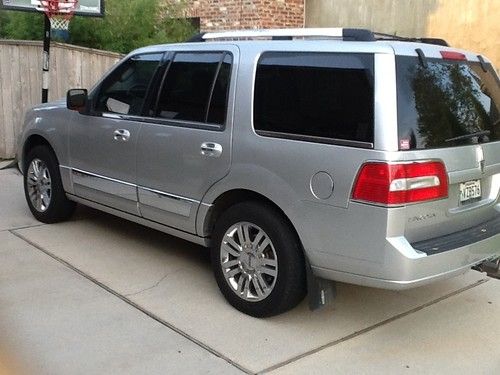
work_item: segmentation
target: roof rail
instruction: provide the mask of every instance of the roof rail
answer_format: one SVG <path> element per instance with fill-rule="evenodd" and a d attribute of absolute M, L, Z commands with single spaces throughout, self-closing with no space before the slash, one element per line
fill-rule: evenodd
<path fill-rule="evenodd" d="M 354 41 L 375 41 L 372 31 L 364 29 L 332 28 L 290 28 L 288 29 L 267 29 L 245 30 L 218 32 L 207 32 L 200 37 L 205 41 L 209 40 L 232 39 L 263 39 L 286 40 L 299 39 L 303 38 L 330 39 L 330 38 Z"/>
<path fill-rule="evenodd" d="M 445 46 L 449 46 L 445 40 L 434 38 L 422 38 L 402 37 L 394 35 L 375 32 L 366 29 L 348 28 L 288 28 L 286 29 L 254 29 L 214 32 L 199 33 L 186 41 L 189 42 L 202 42 L 214 40 L 229 40 L 244 39 L 242 40 L 257 39 L 285 40 L 302 39 L 337 39 L 347 41 L 398 41 L 415 42 L 439 45 Z"/>

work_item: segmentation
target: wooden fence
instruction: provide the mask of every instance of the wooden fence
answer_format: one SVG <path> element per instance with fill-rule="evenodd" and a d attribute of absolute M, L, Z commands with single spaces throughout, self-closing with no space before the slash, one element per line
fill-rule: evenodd
<path fill-rule="evenodd" d="M 0 158 L 10 158 L 15 156 L 17 139 L 22 127 L 25 110 L 41 102 L 42 70 L 42 43 L 37 41 L 24 41 L 0 40 Z M 57 43 L 52 43 L 51 48 L 49 101 L 64 97 L 69 88 L 91 88 L 102 75 L 106 71 L 121 58 L 120 54 Z"/>

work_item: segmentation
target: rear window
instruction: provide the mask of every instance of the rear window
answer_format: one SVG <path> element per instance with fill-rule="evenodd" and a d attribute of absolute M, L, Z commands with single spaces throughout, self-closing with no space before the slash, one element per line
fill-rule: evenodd
<path fill-rule="evenodd" d="M 373 109 L 374 105 L 373 88 L 373 55 L 365 54 L 269 52 L 263 55 L 258 63 L 255 86 L 254 109 L 254 126 L 258 134 L 266 136 L 295 139 L 314 142 L 329 143 L 363 147 L 372 147 L 373 137 Z"/>
<path fill-rule="evenodd" d="M 486 73 L 480 63 L 463 61 L 457 62 L 446 61 L 439 59 L 427 59 L 427 67 L 424 67 L 416 57 L 398 56 L 396 60 L 397 68 L 397 87 L 399 146 L 401 150 L 451 147 L 496 141 L 500 140 L 500 94 L 498 78 L 490 65 L 485 65 Z"/>

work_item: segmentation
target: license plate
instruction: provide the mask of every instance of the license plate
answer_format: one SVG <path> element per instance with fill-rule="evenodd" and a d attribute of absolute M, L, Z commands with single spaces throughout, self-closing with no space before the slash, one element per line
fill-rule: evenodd
<path fill-rule="evenodd" d="M 468 181 L 460 184 L 460 201 L 461 203 L 465 203 L 474 200 L 478 198 L 481 198 L 481 185 L 480 180 L 471 180 L 473 181 Z"/>

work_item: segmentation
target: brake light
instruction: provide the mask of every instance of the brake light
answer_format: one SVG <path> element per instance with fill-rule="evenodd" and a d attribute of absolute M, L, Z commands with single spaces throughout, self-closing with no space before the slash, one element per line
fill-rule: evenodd
<path fill-rule="evenodd" d="M 352 193 L 352 199 L 362 201 L 392 205 L 396 205 L 417 202 L 446 198 L 448 195 L 448 179 L 445 167 L 443 163 L 438 161 L 431 161 L 427 162 L 416 162 L 396 164 L 392 164 L 381 162 L 369 162 L 364 164 L 359 171 Z"/>
<path fill-rule="evenodd" d="M 462 53 L 453 51 L 440 51 L 440 53 L 443 59 L 452 60 L 466 61 L 466 55 Z"/>

